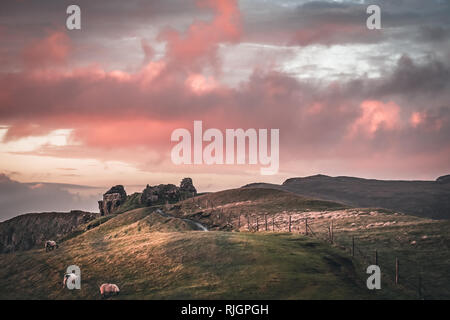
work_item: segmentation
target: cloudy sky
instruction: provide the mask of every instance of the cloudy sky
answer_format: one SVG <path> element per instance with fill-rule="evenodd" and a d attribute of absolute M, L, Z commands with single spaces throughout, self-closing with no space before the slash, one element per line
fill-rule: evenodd
<path fill-rule="evenodd" d="M 68 31 L 65 26 L 66 8 L 74 1 L 23 1 L 1 0 L 0 5 L 0 177 L 0 184 L 19 183 L 39 190 L 39 183 L 71 184 L 104 188 L 114 184 L 133 186 L 162 183 L 177 183 L 185 176 L 191 176 L 200 191 L 218 190 L 257 181 L 281 183 L 287 177 L 317 174 L 345 175 L 384 179 L 434 179 L 450 171 L 450 0 L 303 1 L 299 0 L 185 0 L 75 1 L 81 8 L 81 30 Z M 280 128 L 280 168 L 277 175 L 261 177 L 258 165 L 174 165 L 171 160 L 171 132 L 178 127 L 192 130 L 194 120 L 202 120 L 204 128 L 257 128 Z M 366 8 L 371 3 L 381 7 L 381 30 L 368 30 Z"/>

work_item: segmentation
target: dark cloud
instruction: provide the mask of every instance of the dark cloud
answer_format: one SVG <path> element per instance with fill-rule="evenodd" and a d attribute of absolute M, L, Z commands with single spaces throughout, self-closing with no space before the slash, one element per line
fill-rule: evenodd
<path fill-rule="evenodd" d="M 419 96 L 422 94 L 433 95 L 434 99 L 436 94 L 446 94 L 450 88 L 450 66 L 432 56 L 427 57 L 423 63 L 414 62 L 409 56 L 405 55 L 397 61 L 397 66 L 391 74 L 388 79 L 379 84 L 376 90 L 378 94 L 387 95 L 398 94 L 415 96 Z"/>
<path fill-rule="evenodd" d="M 254 7 L 250 6 L 244 14 L 247 39 L 261 42 L 286 44 L 296 46 L 347 44 L 365 44 L 385 42 L 401 43 L 408 40 L 417 43 L 417 27 L 421 28 L 421 37 L 427 42 L 446 39 L 450 22 L 450 1 L 421 1 L 411 0 L 403 1 L 379 0 L 362 3 L 354 1 L 339 2 L 331 1 L 309 1 L 296 5 L 284 6 L 282 2 L 274 2 L 270 5 L 263 5 L 255 1 Z M 366 12 L 367 7 L 372 4 L 379 5 L 381 10 L 382 31 L 367 30 L 366 25 L 366 20 L 368 16 Z M 258 10 L 258 4 L 263 6 Z"/>
<path fill-rule="evenodd" d="M 450 37 L 450 27 L 446 27 L 439 25 L 437 26 L 419 26 L 419 33 L 418 38 L 417 36 L 418 41 L 437 42 L 449 41 Z"/>
<path fill-rule="evenodd" d="M 365 3 L 312 2 L 285 7 L 273 1 L 260 9 L 247 2 L 240 13 L 235 1 L 211 1 L 192 15 L 190 4 L 186 10 L 187 20 L 173 2 L 112 2 L 102 10 L 99 2 L 80 3 L 86 7 L 87 30 L 69 36 L 70 41 L 47 32 L 22 48 L 29 61 L 13 72 L 0 72 L 0 118 L 9 129 L 3 141 L 12 141 L 25 137 L 44 134 L 55 129 L 72 128 L 71 146 L 45 146 L 30 153 L 41 155 L 118 160 L 129 160 L 151 150 L 160 155 L 140 165 L 147 170 L 156 170 L 167 154 L 169 132 L 178 127 L 190 127 L 193 120 L 202 119 L 207 127 L 223 128 L 281 128 L 282 160 L 294 162 L 298 160 L 347 162 L 349 167 L 361 165 L 368 172 L 386 169 L 394 158 L 391 170 L 403 170 L 407 173 L 438 171 L 437 176 L 449 170 L 449 89 L 450 75 L 448 62 L 438 54 L 430 54 L 439 43 L 444 54 L 448 54 L 438 39 L 445 36 L 447 26 L 436 29 L 437 20 L 446 23 L 449 2 L 381 1 L 383 31 L 367 31 L 365 24 Z M 397 60 L 392 52 L 385 53 L 380 45 L 363 61 L 398 60 L 394 63 L 380 64 L 378 76 L 350 74 L 334 81 L 318 76 L 304 80 L 267 66 L 264 72 L 248 65 L 251 76 L 233 87 L 220 82 L 222 67 L 219 51 L 222 44 L 232 45 L 249 39 L 264 43 L 283 43 L 294 47 L 316 45 L 389 43 L 401 58 Z M 158 39 L 166 44 L 164 56 L 157 56 L 152 41 L 137 39 L 137 52 L 120 51 L 132 56 L 142 55 L 138 70 L 110 71 L 99 64 L 107 58 L 108 41 L 116 41 L 115 46 L 121 46 L 120 35 L 134 37 L 140 27 L 170 24 L 172 14 L 177 21 L 171 28 L 157 29 Z M 91 55 L 91 63 L 82 67 L 48 65 L 59 57 L 62 64 L 71 62 L 60 50 L 70 55 L 80 45 L 95 39 L 110 38 L 101 44 L 107 49 L 98 54 L 88 46 L 80 47 L 85 55 Z M 41 54 L 49 39 L 54 39 L 50 60 Z M 421 34 L 435 44 L 418 40 L 416 23 L 423 23 Z M 415 50 L 404 56 L 409 47 L 402 47 L 411 42 Z M 208 16 L 206 20 L 195 20 L 196 14 Z M 12 19 L 6 19 L 5 28 L 13 26 Z M 30 13 L 31 22 L 39 18 Z M 44 70 L 35 70 L 43 62 Z M 337 58 L 330 63 L 340 64 Z M 7 41 L 17 41 L 17 36 Z"/>

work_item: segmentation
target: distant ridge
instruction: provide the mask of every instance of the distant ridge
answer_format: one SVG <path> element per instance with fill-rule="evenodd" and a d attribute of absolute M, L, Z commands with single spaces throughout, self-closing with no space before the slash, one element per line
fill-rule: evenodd
<path fill-rule="evenodd" d="M 438 178 L 434 181 L 379 180 L 342 176 L 335 177 L 319 174 L 314 176 L 289 178 L 280 185 L 275 184 L 257 183 L 248 184 L 242 188 L 253 187 L 259 187 L 279 189 L 296 193 L 307 197 L 311 197 L 324 200 L 340 202 L 351 206 L 362 207 L 377 207 L 391 209 L 418 216 L 439 219 L 450 219 L 450 175 L 445 175 Z"/>
<path fill-rule="evenodd" d="M 80 225 L 95 219 L 97 214 L 78 210 L 73 210 L 69 212 L 54 212 L 30 213 L 21 215 L 0 223 L 0 254 L 12 252 L 19 250 L 28 250 L 36 246 L 42 247 L 46 240 L 56 240 L 74 230 Z"/>

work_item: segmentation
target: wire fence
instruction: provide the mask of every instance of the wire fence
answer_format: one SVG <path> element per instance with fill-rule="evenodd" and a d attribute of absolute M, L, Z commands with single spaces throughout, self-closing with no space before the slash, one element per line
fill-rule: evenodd
<path fill-rule="evenodd" d="M 245 213 L 245 208 L 237 212 L 231 212 L 223 207 L 217 207 L 215 202 L 209 200 L 204 203 L 193 199 L 192 204 L 199 209 L 205 209 L 211 213 L 211 218 L 216 226 L 221 226 L 226 230 L 235 230 L 253 232 L 288 232 L 306 235 L 332 244 L 336 247 L 345 251 L 358 261 L 366 265 L 378 265 L 384 278 L 388 278 L 393 285 L 415 292 L 418 299 L 425 299 L 426 293 L 423 283 L 423 274 L 420 266 L 416 266 L 416 262 L 403 255 L 400 257 L 390 248 L 384 248 L 385 244 L 373 244 L 369 246 L 361 239 L 359 238 L 357 233 L 352 234 L 347 231 L 336 233 L 333 218 L 327 221 L 318 223 L 313 219 L 303 218 L 301 214 L 292 215 L 286 212 L 277 214 Z M 376 249 L 371 249 L 375 245 Z"/>
<path fill-rule="evenodd" d="M 355 259 L 367 265 L 375 265 L 379 266 L 383 277 L 387 277 L 391 283 L 395 285 L 416 293 L 418 299 L 425 299 L 425 289 L 423 283 L 423 276 L 419 266 L 412 271 L 410 267 L 418 264 L 403 256 L 393 258 L 391 249 L 375 243 L 371 245 L 379 248 L 372 250 L 365 246 L 363 241 L 359 239 L 357 234 L 353 235 L 348 232 L 337 234 L 333 219 L 329 219 L 328 223 L 322 221 L 317 226 L 314 222 L 314 219 L 302 218 L 294 218 L 290 215 L 247 215 L 239 214 L 237 220 L 237 226 L 233 222 L 230 214 L 227 219 L 229 228 L 236 228 L 241 231 L 258 232 L 288 232 L 306 235 L 320 240 L 328 242 L 338 248 L 345 251 Z M 408 270 L 404 272 L 402 277 L 401 266 L 408 266 Z M 384 255 L 387 251 L 391 252 L 388 256 Z M 326 230 L 323 230 L 325 225 Z"/>

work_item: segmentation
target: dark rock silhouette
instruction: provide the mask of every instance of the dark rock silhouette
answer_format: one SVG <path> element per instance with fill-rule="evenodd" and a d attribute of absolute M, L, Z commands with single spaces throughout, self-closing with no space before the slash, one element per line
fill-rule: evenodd
<path fill-rule="evenodd" d="M 157 186 L 147 186 L 143 191 L 141 197 L 141 203 L 146 206 L 156 205 L 161 204 L 169 203 L 173 203 L 195 196 L 197 193 L 196 189 L 194 186 L 191 178 L 184 178 L 181 182 L 179 187 L 172 184 L 161 184 Z"/>
<path fill-rule="evenodd" d="M 121 204 L 125 203 L 127 196 L 125 189 L 122 185 L 115 185 L 103 195 L 103 200 L 98 202 L 99 206 L 100 214 L 102 216 L 110 214 L 115 212 L 119 208 Z"/>
<path fill-rule="evenodd" d="M 186 197 L 192 197 L 196 195 L 197 193 L 197 191 L 193 184 L 192 179 L 190 178 L 183 178 L 180 184 L 180 192 Z"/>
<path fill-rule="evenodd" d="M 141 196 L 141 204 L 148 206 L 155 205 L 159 204 L 172 203 L 176 202 L 180 200 L 180 191 L 178 187 L 172 184 L 161 184 L 157 186 L 151 186 L 147 185 L 143 192 Z"/>

